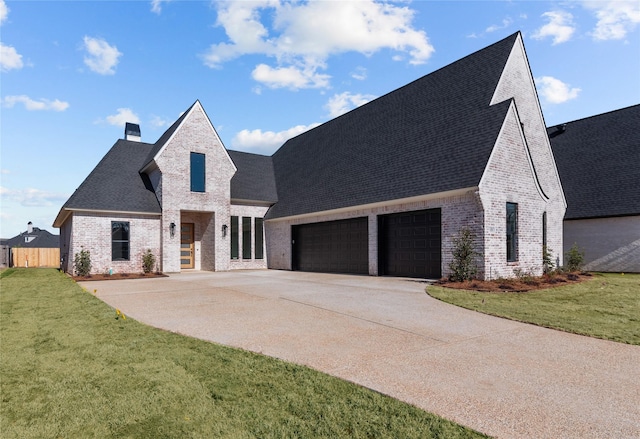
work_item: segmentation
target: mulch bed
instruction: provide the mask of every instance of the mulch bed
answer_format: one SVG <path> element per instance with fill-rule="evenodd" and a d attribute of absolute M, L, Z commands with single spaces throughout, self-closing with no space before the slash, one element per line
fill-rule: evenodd
<path fill-rule="evenodd" d="M 76 281 L 93 281 L 112 280 L 135 279 L 151 278 L 168 277 L 168 275 L 161 273 L 115 273 L 111 275 L 107 274 L 94 274 L 86 276 L 71 276 Z"/>
<path fill-rule="evenodd" d="M 434 284 L 444 287 L 457 289 L 472 290 L 483 292 L 527 292 L 541 289 L 545 289 L 563 285 L 579 283 L 591 278 L 591 273 L 560 273 L 562 274 L 547 275 L 536 277 L 528 277 L 504 279 L 486 280 L 475 280 L 460 282 L 453 282 L 443 278 Z"/>

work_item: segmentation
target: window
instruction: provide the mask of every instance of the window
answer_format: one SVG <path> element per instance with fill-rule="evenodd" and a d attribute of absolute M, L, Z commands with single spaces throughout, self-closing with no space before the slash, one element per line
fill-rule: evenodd
<path fill-rule="evenodd" d="M 239 220 L 238 216 L 232 216 L 231 219 L 231 259 L 239 259 L 239 251 L 238 232 Z"/>
<path fill-rule="evenodd" d="M 543 211 L 542 220 L 542 234 L 543 248 L 546 248 L 547 244 L 547 213 Z"/>
<path fill-rule="evenodd" d="M 203 154 L 191 152 L 190 159 L 191 192 L 205 192 L 205 155 Z"/>
<path fill-rule="evenodd" d="M 242 244 L 243 250 L 242 248 L 243 259 L 251 259 L 251 217 L 242 217 Z"/>
<path fill-rule="evenodd" d="M 506 231 L 507 253 L 507 262 L 515 262 L 517 259 L 518 235 L 517 214 L 518 205 L 514 203 L 506 203 Z"/>
<path fill-rule="evenodd" d="M 264 259 L 263 249 L 264 245 L 263 244 L 264 240 L 263 223 L 263 218 L 255 218 L 255 259 Z"/>
<path fill-rule="evenodd" d="M 129 260 L 130 238 L 129 230 L 130 230 L 129 222 L 114 222 L 111 223 L 112 235 L 112 261 L 118 261 Z"/>

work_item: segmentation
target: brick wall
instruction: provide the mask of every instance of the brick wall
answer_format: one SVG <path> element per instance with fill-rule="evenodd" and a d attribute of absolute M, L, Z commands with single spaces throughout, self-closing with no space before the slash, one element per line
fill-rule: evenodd
<path fill-rule="evenodd" d="M 69 223 L 71 232 L 69 243 L 69 272 L 73 272 L 73 261 L 75 254 L 80 252 L 83 248 L 91 253 L 92 273 L 103 273 L 111 269 L 117 273 L 137 273 L 142 272 L 142 256 L 149 248 L 159 262 L 161 253 L 160 246 L 160 216 L 126 215 L 118 216 L 106 214 L 74 212 L 61 229 L 61 235 Z M 111 225 L 111 221 L 125 221 L 130 223 L 130 257 L 128 261 L 112 261 Z"/>
<path fill-rule="evenodd" d="M 562 226 L 566 205 L 555 161 L 547 134 L 541 108 L 536 93 L 535 86 L 522 41 L 520 36 L 509 58 L 493 98 L 491 104 L 514 98 L 520 120 L 523 124 L 523 129 L 540 185 L 548 199 L 546 208 L 547 214 L 547 241 L 548 247 L 562 262 L 562 253 L 563 243 Z"/>
<path fill-rule="evenodd" d="M 468 226 L 477 237 L 476 246 L 480 252 L 483 244 L 481 239 L 483 215 L 479 198 L 475 189 L 462 190 L 448 196 L 430 195 L 412 200 L 400 200 L 371 207 L 355 208 L 349 211 L 312 215 L 296 218 L 280 220 L 270 220 L 265 222 L 268 264 L 269 268 L 291 270 L 292 266 L 291 229 L 293 225 L 303 224 L 361 217 L 368 217 L 369 253 L 369 275 L 378 275 L 378 216 L 395 213 L 436 208 L 440 208 L 442 216 L 442 270 L 443 276 L 448 276 L 452 247 L 452 237 L 458 234 L 461 228 Z M 477 262 L 480 266 L 483 260 L 478 258 Z"/>
<path fill-rule="evenodd" d="M 195 265 L 204 270 L 229 270 L 229 247 L 218 232 L 223 223 L 228 223 L 230 204 L 230 181 L 236 169 L 200 104 L 196 103 L 184 120 L 160 152 L 155 161 L 161 176 L 161 180 L 151 171 L 152 179 L 160 189 L 158 193 L 162 204 L 162 224 L 163 270 L 167 272 L 180 272 L 180 243 L 179 228 L 181 222 L 195 222 L 200 251 Z M 190 185 L 190 152 L 205 154 L 205 171 L 206 177 L 205 192 L 192 192 Z M 173 221 L 176 225 L 176 236 L 170 238 L 170 225 Z M 201 212 L 207 215 L 193 215 L 192 212 Z"/>

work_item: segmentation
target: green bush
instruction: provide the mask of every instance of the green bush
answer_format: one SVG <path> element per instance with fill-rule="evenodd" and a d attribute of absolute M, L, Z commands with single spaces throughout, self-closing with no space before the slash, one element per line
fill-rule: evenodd
<path fill-rule="evenodd" d="M 584 259 L 585 253 L 579 249 L 577 243 L 574 243 L 570 250 L 566 255 L 566 267 L 569 272 L 581 271 L 584 264 Z"/>
<path fill-rule="evenodd" d="M 553 261 L 553 256 L 551 248 L 550 250 L 545 244 L 543 247 L 543 272 L 544 274 L 548 274 L 552 272 L 554 268 L 555 265 Z"/>
<path fill-rule="evenodd" d="M 143 269 L 144 273 L 150 273 L 152 272 L 156 262 L 156 258 L 149 248 L 146 253 L 143 254 L 142 259 L 143 265 Z"/>
<path fill-rule="evenodd" d="M 475 256 L 479 254 L 475 251 L 473 242 L 474 240 L 474 235 L 468 228 L 464 228 L 460 232 L 458 236 L 453 238 L 454 249 L 453 250 L 453 259 L 449 265 L 451 272 L 448 279 L 454 282 L 459 282 L 473 279 L 478 271 L 474 261 Z"/>
<path fill-rule="evenodd" d="M 90 251 L 82 249 L 80 252 L 75 254 L 74 259 L 74 268 L 76 275 L 81 276 L 89 276 L 92 267 L 91 262 Z"/>

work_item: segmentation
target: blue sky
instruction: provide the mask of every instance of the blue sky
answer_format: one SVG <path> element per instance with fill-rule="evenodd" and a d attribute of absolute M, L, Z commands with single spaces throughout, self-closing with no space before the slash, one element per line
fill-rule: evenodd
<path fill-rule="evenodd" d="M 495 42 L 519 30 L 523 38 L 548 126 L 640 103 L 640 3 L 636 1 L 419 1 L 377 2 L 372 0 L 299 2 L 277 0 L 229 2 L 210 2 L 167 0 L 141 1 L 0 1 L 0 236 L 6 239 L 26 230 L 27 221 L 58 234 L 51 225 L 61 206 L 123 133 L 125 121 L 140 123 L 143 141 L 153 143 L 195 100 L 199 98 L 227 148 L 270 155 L 289 137 L 326 121 Z"/>

